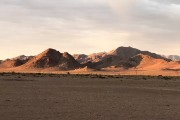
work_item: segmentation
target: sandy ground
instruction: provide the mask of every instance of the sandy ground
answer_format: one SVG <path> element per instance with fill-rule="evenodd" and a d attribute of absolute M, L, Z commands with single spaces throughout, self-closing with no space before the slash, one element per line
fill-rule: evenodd
<path fill-rule="evenodd" d="M 0 119 L 3 120 L 180 120 L 180 78 L 174 77 L 175 78 L 140 76 L 135 77 L 127 76 L 105 76 L 77 75 L 44 75 L 30 74 L 32 75 L 24 74 L 17 75 L 7 74 L 0 74 Z"/>
<path fill-rule="evenodd" d="M 97 71 L 98 70 L 88 69 L 79 69 L 66 71 L 62 71 L 48 68 L 49 69 L 35 69 L 21 70 L 17 70 L 16 68 L 13 68 L 9 69 L 0 69 L 0 73 L 5 72 L 11 72 L 28 73 L 46 73 L 63 74 L 67 74 L 68 72 L 72 74 L 97 74 L 114 75 L 145 75 L 156 76 L 160 75 L 167 76 L 180 76 L 180 70 L 151 70 L 135 69 L 131 69 L 125 70 L 121 68 L 105 68 L 101 70 Z"/>

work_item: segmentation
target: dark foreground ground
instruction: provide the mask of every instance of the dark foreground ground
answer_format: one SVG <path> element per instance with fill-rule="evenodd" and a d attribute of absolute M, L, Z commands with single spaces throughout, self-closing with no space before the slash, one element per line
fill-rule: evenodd
<path fill-rule="evenodd" d="M 53 75 L 31 74 L 0 74 L 0 120 L 180 120 L 180 79 L 176 77 L 156 77 L 140 76 L 136 77 L 130 76 L 120 76 L 76 75 Z"/>

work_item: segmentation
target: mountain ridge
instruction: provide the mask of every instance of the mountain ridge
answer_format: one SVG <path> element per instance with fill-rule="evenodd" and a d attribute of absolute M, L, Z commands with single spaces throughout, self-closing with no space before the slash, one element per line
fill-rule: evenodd
<path fill-rule="evenodd" d="M 72 69 L 77 67 L 81 65 L 68 53 L 67 52 L 61 53 L 58 51 L 54 49 L 50 48 L 48 49 L 32 58 L 32 59 L 22 66 L 23 67 L 28 68 L 26 69 L 31 68 L 46 68 L 55 67 L 59 69 L 64 69 L 64 70 L 68 69 Z"/>
<path fill-rule="evenodd" d="M 175 60 L 176 61 L 180 61 L 180 56 L 176 55 L 161 55 L 164 57 L 168 59 Z"/>
<path fill-rule="evenodd" d="M 130 47 L 123 47 L 121 46 L 116 49 L 109 52 L 105 52 L 95 53 L 89 55 L 81 54 L 76 54 L 72 55 L 67 52 L 62 53 L 54 49 L 50 48 L 35 56 L 27 56 L 23 55 L 10 59 L 3 61 L 0 62 L 0 69 L 7 69 L 11 68 L 14 70 L 24 70 L 35 69 L 33 70 L 40 69 L 55 70 L 59 71 L 68 70 L 77 70 L 75 69 L 84 70 L 100 70 L 106 68 L 112 68 L 133 69 L 148 69 L 146 70 L 154 69 L 158 69 L 180 68 L 180 66 L 179 62 L 174 62 L 174 61 L 160 55 L 147 51 L 142 51 L 138 49 Z"/>

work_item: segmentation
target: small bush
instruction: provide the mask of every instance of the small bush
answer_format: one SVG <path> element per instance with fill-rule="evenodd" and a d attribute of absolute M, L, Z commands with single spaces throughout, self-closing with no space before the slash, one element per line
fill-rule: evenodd
<path fill-rule="evenodd" d="M 16 74 L 13 70 L 11 73 L 12 74 L 14 74 L 12 75 Z"/>
<path fill-rule="evenodd" d="M 162 79 L 166 80 L 170 80 L 171 78 L 167 76 L 163 76 L 165 77 L 162 77 Z"/>
<path fill-rule="evenodd" d="M 107 77 L 100 75 L 98 75 L 98 78 L 105 79 Z"/>
<path fill-rule="evenodd" d="M 1 76 L 4 76 L 4 73 L 0 73 Z"/>
<path fill-rule="evenodd" d="M 147 78 L 145 77 L 143 77 L 143 80 L 147 80 Z"/>
<path fill-rule="evenodd" d="M 22 74 L 22 76 L 26 76 L 26 74 Z"/>
<path fill-rule="evenodd" d="M 38 76 L 39 74 L 39 76 L 43 74 L 41 73 L 37 73 Z"/>

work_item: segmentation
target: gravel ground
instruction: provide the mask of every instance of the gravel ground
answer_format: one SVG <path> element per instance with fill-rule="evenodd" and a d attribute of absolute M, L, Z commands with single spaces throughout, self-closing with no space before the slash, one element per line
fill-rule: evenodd
<path fill-rule="evenodd" d="M 25 75 L 18 75 L 11 74 L 7 75 L 0 76 L 0 119 L 3 120 L 180 120 L 180 82 L 179 78 L 171 78 L 147 77 L 149 76 L 141 77 L 133 77 L 123 76 L 114 78 L 114 77 L 98 77 L 74 75 Z"/>

